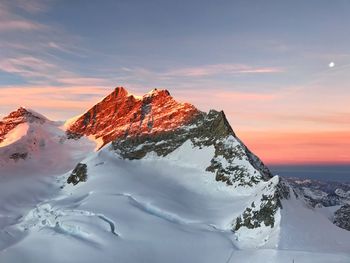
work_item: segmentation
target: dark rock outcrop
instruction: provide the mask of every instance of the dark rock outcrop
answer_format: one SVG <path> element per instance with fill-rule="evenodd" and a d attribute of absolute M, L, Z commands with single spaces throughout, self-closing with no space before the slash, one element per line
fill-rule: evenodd
<path fill-rule="evenodd" d="M 287 183 L 279 178 L 278 184 L 274 185 L 271 181 L 266 188 L 266 194 L 262 194 L 259 206 L 253 202 L 250 207 L 247 207 L 242 214 L 236 218 L 232 225 L 232 231 L 237 231 L 242 227 L 246 227 L 249 229 L 257 228 L 262 226 L 262 222 L 266 226 L 274 227 L 275 223 L 275 215 L 278 210 L 283 208 L 281 200 L 289 198 L 290 194 L 288 183 Z"/>
<path fill-rule="evenodd" d="M 350 205 L 348 204 L 341 206 L 336 212 L 335 211 L 333 223 L 339 227 L 344 229 L 350 231 Z"/>
<path fill-rule="evenodd" d="M 78 163 L 68 178 L 67 181 L 68 184 L 73 183 L 71 184 L 75 185 L 81 182 L 85 182 L 87 179 L 87 165 L 83 163 Z"/>
<path fill-rule="evenodd" d="M 24 160 L 28 157 L 28 153 L 27 152 L 19 153 L 21 152 L 17 152 L 12 154 L 8 157 L 11 159 L 15 161 L 16 162 L 21 159 Z"/>

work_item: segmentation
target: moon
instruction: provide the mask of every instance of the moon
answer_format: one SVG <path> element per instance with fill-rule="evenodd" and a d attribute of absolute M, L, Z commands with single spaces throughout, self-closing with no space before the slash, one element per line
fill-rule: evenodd
<path fill-rule="evenodd" d="M 335 64 L 334 62 L 330 62 L 328 66 L 330 67 L 328 68 L 332 68 L 336 65 Z"/>

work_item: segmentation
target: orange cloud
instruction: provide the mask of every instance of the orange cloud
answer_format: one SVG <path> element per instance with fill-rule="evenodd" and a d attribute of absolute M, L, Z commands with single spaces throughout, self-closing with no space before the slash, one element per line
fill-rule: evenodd
<path fill-rule="evenodd" d="M 297 132 L 272 132 L 242 131 L 238 132 L 239 137 L 249 146 L 251 150 L 263 159 L 263 161 L 269 164 L 350 164 L 350 130 L 348 131 L 318 132 L 299 133 Z"/>

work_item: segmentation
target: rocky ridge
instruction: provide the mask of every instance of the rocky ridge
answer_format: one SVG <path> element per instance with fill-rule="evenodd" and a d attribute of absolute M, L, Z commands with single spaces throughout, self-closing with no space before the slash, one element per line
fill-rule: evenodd
<path fill-rule="evenodd" d="M 176 128 L 189 122 L 200 113 L 193 105 L 186 103 L 178 103 L 172 98 L 167 90 L 159 90 L 155 89 L 142 97 L 138 97 L 128 93 L 123 87 L 117 87 L 114 91 L 90 109 L 68 127 L 67 133 L 70 138 L 78 138 L 81 136 L 92 136 L 96 139 L 102 140 L 101 147 L 115 139 L 133 136 L 133 137 L 145 134 L 155 134 L 176 129 Z"/>

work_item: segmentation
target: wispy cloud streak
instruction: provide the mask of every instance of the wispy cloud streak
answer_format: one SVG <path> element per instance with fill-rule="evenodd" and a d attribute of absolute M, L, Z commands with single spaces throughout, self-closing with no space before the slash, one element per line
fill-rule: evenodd
<path fill-rule="evenodd" d="M 164 76 L 179 77 L 177 76 L 192 77 L 203 77 L 219 75 L 242 74 L 259 74 L 276 73 L 280 73 L 284 71 L 280 68 L 268 67 L 258 67 L 246 65 L 238 64 L 213 64 L 211 65 L 206 65 L 194 67 L 187 67 L 180 69 L 171 70 L 163 74 Z"/>
<path fill-rule="evenodd" d="M 34 6 L 34 2 L 31 4 L 25 2 L 27 1 L 20 1 L 21 5 L 16 5 L 13 3 L 19 1 L 8 2 L 10 1 L 5 1 L 0 4 L 0 32 L 3 31 L 7 32 L 10 31 L 23 31 L 42 30 L 47 28 L 46 26 L 40 23 L 36 22 L 24 17 L 17 14 L 14 10 L 14 6 L 19 6 L 19 7 L 23 6 L 26 11 L 34 11 L 35 7 Z M 35 9 L 38 10 L 39 6 Z"/>
<path fill-rule="evenodd" d="M 181 77 L 186 78 L 194 78 L 213 77 L 225 75 L 232 75 L 255 74 L 269 74 L 280 73 L 284 72 L 284 69 L 276 67 L 256 66 L 247 65 L 239 64 L 211 64 L 207 65 L 202 65 L 198 66 L 177 68 L 160 71 L 155 71 L 145 68 L 120 68 L 125 73 L 131 75 L 166 79 L 167 78 L 177 78 Z"/>

